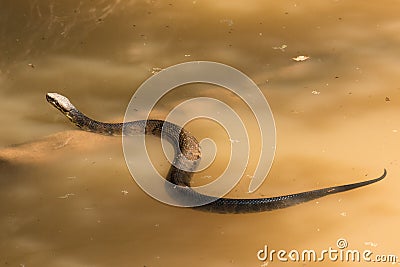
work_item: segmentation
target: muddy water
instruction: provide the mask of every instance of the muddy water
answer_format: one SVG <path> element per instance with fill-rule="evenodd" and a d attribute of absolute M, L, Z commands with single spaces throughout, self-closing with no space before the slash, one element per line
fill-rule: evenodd
<path fill-rule="evenodd" d="M 266 245 L 271 250 L 337 249 L 336 240 L 346 238 L 349 249 L 371 250 L 373 255 L 400 254 L 397 232 L 400 216 L 398 204 L 400 132 L 400 78 L 399 57 L 400 33 L 399 4 L 394 1 L 365 2 L 347 1 L 311 2 L 282 1 L 273 4 L 264 2 L 200 1 L 53 1 L 10 1 L 0 3 L 0 103 L 1 107 L 0 156 L 0 226 L 0 266 L 259 266 L 266 263 L 257 259 L 257 252 Z M 157 69 L 192 60 L 207 60 L 225 63 L 243 71 L 257 83 L 271 105 L 277 128 L 277 152 L 271 172 L 261 188 L 252 197 L 272 196 L 363 180 L 378 176 L 387 167 L 388 177 L 378 184 L 282 210 L 253 215 L 218 215 L 171 207 L 150 198 L 135 184 L 124 162 L 120 138 L 104 137 L 78 131 L 60 114 L 46 103 L 44 96 L 49 90 L 65 94 L 84 112 L 100 120 L 120 121 L 135 89 Z M 252 117 L 238 100 L 217 87 L 187 86 L 169 96 L 154 110 L 154 116 L 161 118 L 178 103 L 191 97 L 210 96 L 224 100 L 250 121 Z M 220 147 L 216 163 L 201 175 L 217 176 L 224 169 L 226 137 L 216 126 L 215 141 Z M 215 125 L 192 122 L 189 129 L 198 137 L 207 137 Z M 244 181 L 231 193 L 231 197 L 247 197 L 248 180 Z M 160 155 L 157 167 L 164 175 L 169 165 Z M 297 62 L 291 59 L 299 55 L 310 56 L 308 60 Z M 148 146 L 158 148 L 160 142 L 150 138 Z M 296 262 L 294 266 L 315 265 L 322 263 Z M 253 167 L 258 159 L 252 154 L 249 165 Z M 275 259 L 269 264 L 277 266 L 286 264 Z M 251 144 L 257 152 L 257 140 Z M 333 264 L 326 258 L 324 263 Z M 342 267 L 349 263 L 339 262 Z"/>

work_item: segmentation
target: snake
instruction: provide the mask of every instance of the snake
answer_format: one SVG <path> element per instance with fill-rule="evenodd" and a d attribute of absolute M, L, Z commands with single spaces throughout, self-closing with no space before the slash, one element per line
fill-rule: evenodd
<path fill-rule="evenodd" d="M 151 135 L 166 139 L 173 145 L 175 153 L 173 161 L 166 177 L 166 180 L 174 184 L 183 200 L 189 198 L 209 204 L 198 206 L 192 208 L 208 212 L 233 214 L 244 213 L 254 213 L 275 210 L 285 208 L 313 200 L 333 194 L 351 190 L 371 184 L 375 183 L 385 178 L 387 173 L 386 168 L 381 176 L 376 178 L 359 182 L 329 187 L 297 193 L 280 196 L 248 199 L 217 197 L 210 196 L 203 194 L 197 192 L 190 187 L 190 182 L 195 171 L 201 159 L 201 152 L 199 143 L 195 137 L 187 130 L 173 123 L 166 121 L 153 119 L 133 121 L 120 123 L 109 123 L 97 121 L 88 117 L 77 109 L 70 101 L 67 97 L 57 93 L 46 93 L 46 100 L 63 114 L 74 124 L 79 128 L 86 131 L 109 136 L 136 135 L 142 134 Z"/>

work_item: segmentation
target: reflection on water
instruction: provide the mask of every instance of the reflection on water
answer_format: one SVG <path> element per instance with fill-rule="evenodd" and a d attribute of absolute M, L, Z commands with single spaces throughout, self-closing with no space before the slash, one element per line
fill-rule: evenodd
<path fill-rule="evenodd" d="M 377 254 L 396 254 L 400 243 L 393 234 L 399 222 L 397 194 L 399 166 L 398 158 L 400 131 L 399 118 L 400 90 L 398 61 L 400 37 L 397 3 L 389 1 L 359 3 L 354 1 L 310 2 L 281 1 L 273 4 L 261 1 L 251 3 L 224 1 L 142 1 L 31 1 L 0 2 L 0 120 L 2 127 L 0 133 L 0 215 L 0 264 L 12 266 L 178 266 L 185 264 L 193 266 L 258 266 L 257 251 L 265 245 L 275 249 L 327 249 L 340 237 L 346 238 L 351 249 L 370 249 Z M 78 132 L 64 117 L 45 102 L 45 92 L 56 91 L 65 94 L 85 113 L 100 120 L 120 121 L 135 89 L 157 69 L 191 60 L 207 60 L 225 63 L 241 70 L 258 84 L 270 103 L 277 125 L 277 154 L 271 173 L 255 197 L 278 195 L 367 179 L 380 175 L 384 167 L 388 169 L 388 177 L 378 184 L 284 210 L 252 215 L 219 215 L 166 206 L 145 195 L 132 180 L 124 162 L 120 139 Z M 250 118 L 238 100 L 215 88 L 190 86 L 167 97 L 153 114 L 161 118 L 178 103 L 193 96 L 212 96 L 223 100 Z M 192 123 L 189 128 L 197 137 L 207 137 L 210 130 L 203 124 Z M 205 175 L 216 175 L 223 170 L 224 154 Z M 247 180 L 230 194 L 236 197 L 246 197 Z M 310 56 L 305 62 L 296 62 L 291 59 L 299 55 Z M 166 172 L 169 165 L 160 158 L 160 172 Z M 256 164 L 256 158 L 250 158 L 250 169 Z M 216 133 L 216 143 L 226 141 Z M 158 146 L 157 140 L 150 140 L 150 145 Z"/>

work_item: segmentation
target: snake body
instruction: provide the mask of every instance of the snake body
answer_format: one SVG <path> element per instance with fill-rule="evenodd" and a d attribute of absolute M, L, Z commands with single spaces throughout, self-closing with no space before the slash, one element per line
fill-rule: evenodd
<path fill-rule="evenodd" d="M 163 130 L 162 137 L 167 139 L 173 146 L 175 150 L 174 161 L 169 171 L 166 179 L 176 185 L 180 195 L 184 198 L 190 198 L 204 200 L 209 204 L 193 208 L 209 212 L 224 213 L 250 213 L 268 211 L 284 208 L 333 194 L 350 190 L 377 182 L 383 179 L 387 174 L 386 169 L 380 177 L 373 179 L 360 182 L 325 188 L 282 196 L 274 197 L 250 199 L 217 198 L 198 193 L 190 188 L 190 181 L 196 169 L 201 158 L 201 153 L 199 143 L 193 135 L 182 127 L 166 121 L 158 120 L 143 120 L 121 123 L 106 123 L 97 121 L 88 117 L 78 110 L 66 97 L 56 93 L 47 93 L 46 100 L 64 114 L 70 121 L 83 130 L 105 135 L 132 135 L 143 134 L 152 135 L 160 137 Z"/>

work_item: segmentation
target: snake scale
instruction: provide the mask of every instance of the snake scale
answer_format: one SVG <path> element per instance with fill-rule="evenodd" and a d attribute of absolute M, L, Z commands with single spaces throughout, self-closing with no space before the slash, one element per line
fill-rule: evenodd
<path fill-rule="evenodd" d="M 377 182 L 383 179 L 387 173 L 385 169 L 383 174 L 377 178 L 360 182 L 314 190 L 282 196 L 274 197 L 250 199 L 216 198 L 198 193 L 190 188 L 190 181 L 198 165 L 201 155 L 199 143 L 193 135 L 189 132 L 181 127 L 170 122 L 159 120 L 143 120 L 121 123 L 105 123 L 94 120 L 86 116 L 76 108 L 66 97 L 56 93 L 48 93 L 46 96 L 47 101 L 60 111 L 73 123 L 78 127 L 83 130 L 105 135 L 122 135 L 123 133 L 128 135 L 145 134 L 161 137 L 162 130 L 164 130 L 163 137 L 167 139 L 173 146 L 175 150 L 174 162 L 169 171 L 166 179 L 177 186 L 179 193 L 182 197 L 207 199 L 210 203 L 193 208 L 209 212 L 224 213 L 251 213 L 269 211 L 284 208 L 333 194 L 350 190 Z"/>

